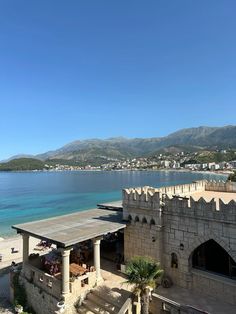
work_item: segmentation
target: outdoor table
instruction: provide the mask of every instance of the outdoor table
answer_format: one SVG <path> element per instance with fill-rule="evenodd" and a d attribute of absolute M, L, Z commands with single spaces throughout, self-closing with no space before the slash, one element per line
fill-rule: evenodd
<path fill-rule="evenodd" d="M 71 264 L 70 265 L 70 272 L 72 276 L 80 276 L 86 273 L 87 269 L 86 271 L 86 268 L 83 267 L 78 265 L 79 264 L 73 263 Z"/>

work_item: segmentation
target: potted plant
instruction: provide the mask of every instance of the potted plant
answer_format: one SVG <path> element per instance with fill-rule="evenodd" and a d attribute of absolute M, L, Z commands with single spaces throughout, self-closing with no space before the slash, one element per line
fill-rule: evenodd
<path fill-rule="evenodd" d="M 15 312 L 18 313 L 22 313 L 23 312 L 23 308 L 20 304 L 16 304 L 18 305 L 15 305 Z"/>
<path fill-rule="evenodd" d="M 65 302 L 63 301 L 59 301 L 57 304 L 57 306 L 59 310 L 59 311 L 57 312 L 62 313 L 65 311 Z"/>

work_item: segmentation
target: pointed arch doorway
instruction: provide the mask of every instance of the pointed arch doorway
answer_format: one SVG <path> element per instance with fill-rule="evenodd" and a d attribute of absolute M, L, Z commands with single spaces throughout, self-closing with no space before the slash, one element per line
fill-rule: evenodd
<path fill-rule="evenodd" d="M 232 279 L 236 280 L 236 263 L 224 248 L 223 248 L 215 241 L 212 239 L 203 243 L 194 250 L 192 256 L 192 267 L 200 270 L 213 273 L 219 275 L 228 277 Z"/>

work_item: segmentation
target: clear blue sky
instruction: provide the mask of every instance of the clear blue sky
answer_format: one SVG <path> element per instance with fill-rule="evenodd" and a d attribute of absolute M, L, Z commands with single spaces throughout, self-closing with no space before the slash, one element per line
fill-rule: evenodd
<path fill-rule="evenodd" d="M 136 137 L 151 137 L 162 136 L 181 128 L 203 125 L 218 126 L 236 123 L 236 0 L 222 0 L 134 0 L 73 0 L 68 1 L 56 0 L 1 0 L 0 6 L 0 159 L 19 153 L 38 153 L 57 148 L 73 140 L 91 138 L 104 138 L 117 136 Z"/>

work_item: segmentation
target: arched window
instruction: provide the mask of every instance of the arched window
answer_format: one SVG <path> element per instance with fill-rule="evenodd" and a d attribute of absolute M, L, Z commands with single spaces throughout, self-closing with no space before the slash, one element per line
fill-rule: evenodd
<path fill-rule="evenodd" d="M 135 218 L 135 222 L 139 222 L 139 217 L 137 215 Z"/>
<path fill-rule="evenodd" d="M 147 223 L 147 219 L 144 217 L 143 216 L 142 223 Z"/>
<path fill-rule="evenodd" d="M 131 222 L 132 220 L 132 216 L 130 214 L 128 217 L 128 221 Z"/>
<path fill-rule="evenodd" d="M 192 257 L 192 267 L 205 271 L 212 272 L 217 274 L 226 276 L 236 280 L 236 264 L 234 260 L 230 256 L 218 243 L 211 239 L 197 247 L 194 251 Z"/>
<path fill-rule="evenodd" d="M 171 268 L 178 268 L 178 258 L 176 254 L 177 253 L 172 253 L 171 256 Z"/>
<path fill-rule="evenodd" d="M 155 225 L 155 220 L 152 218 L 150 222 L 150 225 Z"/>

